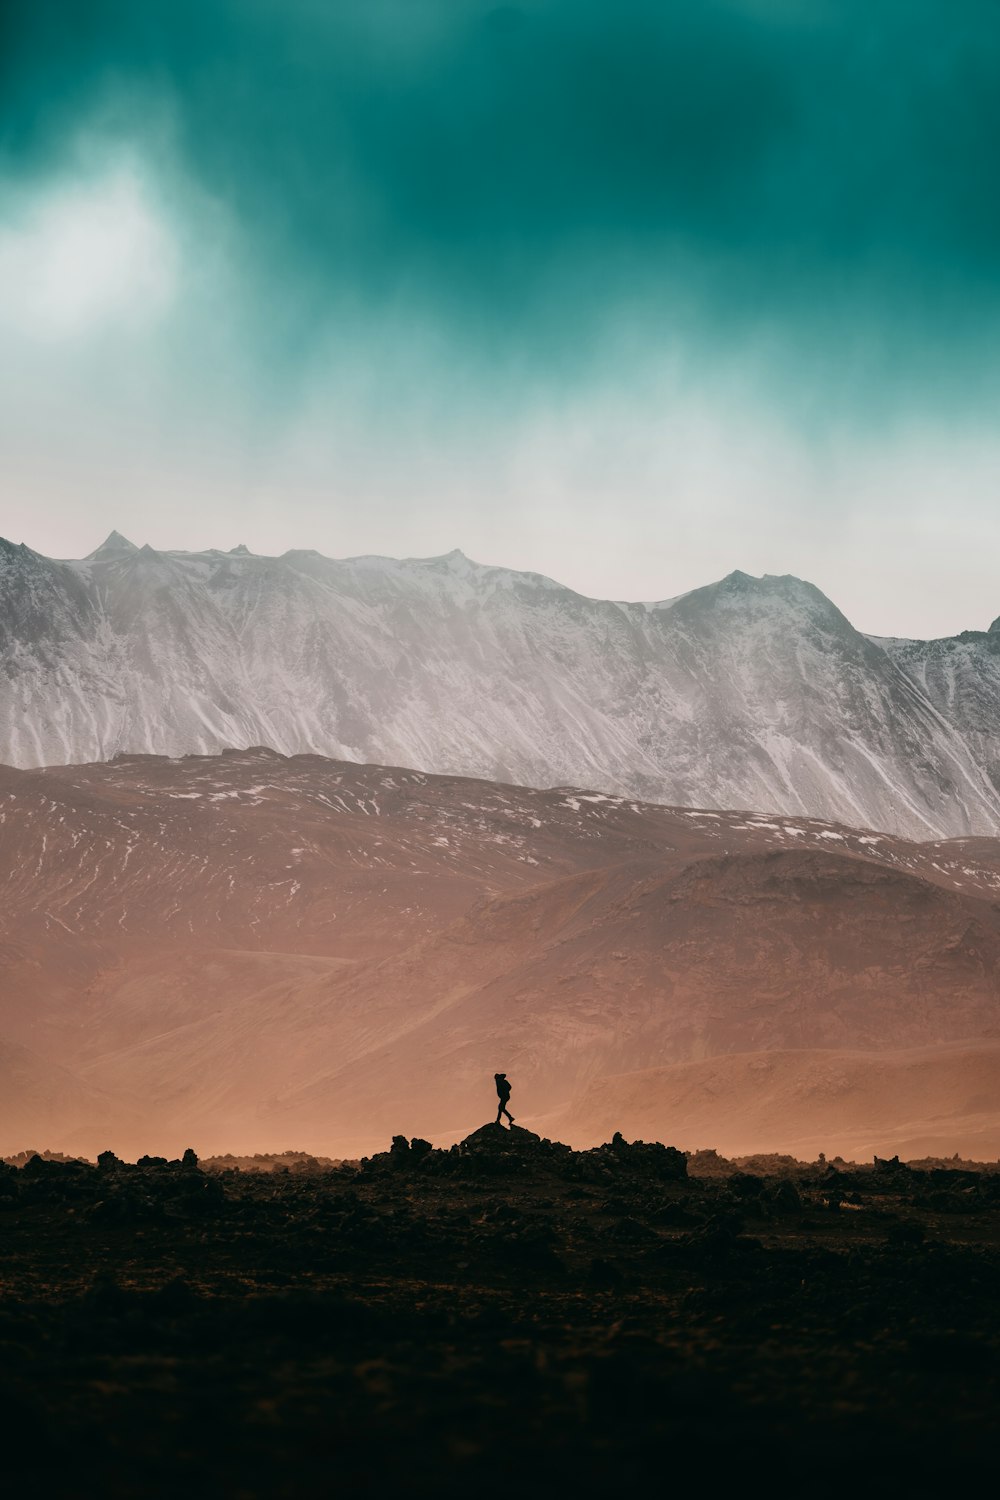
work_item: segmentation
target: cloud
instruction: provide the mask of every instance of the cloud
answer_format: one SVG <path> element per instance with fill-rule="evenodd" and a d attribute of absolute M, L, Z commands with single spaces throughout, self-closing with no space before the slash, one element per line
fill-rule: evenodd
<path fill-rule="evenodd" d="M 7 531 L 52 552 L 90 549 L 113 525 L 162 545 L 316 546 L 326 551 L 467 552 L 552 573 L 587 592 L 646 597 L 678 592 L 734 568 L 810 575 L 870 629 L 944 630 L 993 618 L 1000 379 L 1000 206 L 994 154 L 1000 131 L 1000 5 L 983 0 L 755 0 L 141 0 L 3 0 L 0 9 L 0 425 Z"/>
<path fill-rule="evenodd" d="M 749 0 L 533 0 L 503 7 L 472 0 L 218 0 L 72 1 L 9 0 L 3 11 L 4 120 L 0 146 L 7 170 L 39 175 L 58 168 L 82 123 L 149 152 L 162 176 L 174 176 L 178 212 L 219 204 L 234 226 L 243 319 L 270 348 L 271 369 L 292 369 L 337 322 L 363 316 L 423 322 L 482 362 L 484 378 L 587 382 L 604 360 L 605 340 L 638 321 L 651 349 L 678 348 L 726 361 L 744 349 L 793 396 L 865 412 L 888 399 L 975 401 L 994 380 L 1000 209 L 993 156 L 1000 122 L 1000 10 L 982 0 L 966 0 L 945 15 L 933 0 L 791 4 Z"/>
<path fill-rule="evenodd" d="M 66 182 L 40 194 L 0 192 L 4 207 L 0 217 L 0 328 L 49 343 L 104 332 L 111 326 L 142 327 L 158 320 L 170 306 L 176 280 L 176 251 L 169 227 L 158 216 L 133 168 L 123 164 L 94 182 Z"/>

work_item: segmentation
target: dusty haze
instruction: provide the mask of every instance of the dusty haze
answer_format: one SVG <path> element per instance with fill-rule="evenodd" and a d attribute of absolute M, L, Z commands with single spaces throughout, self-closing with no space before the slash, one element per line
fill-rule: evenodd
<path fill-rule="evenodd" d="M 511 1074 L 515 1117 L 581 1143 L 617 1128 L 697 1147 L 847 1151 L 864 1156 L 906 1140 L 937 1151 L 996 1152 L 1000 847 L 992 838 L 916 844 L 815 821 L 670 808 L 566 788 L 548 791 L 258 750 L 208 757 L 127 757 L 91 766 L 0 772 L 4 906 L 0 937 L 5 999 L 2 1128 L 9 1147 L 156 1153 L 309 1149 L 335 1156 L 372 1150 L 398 1131 L 447 1142 L 491 1116 L 493 1072 Z"/>

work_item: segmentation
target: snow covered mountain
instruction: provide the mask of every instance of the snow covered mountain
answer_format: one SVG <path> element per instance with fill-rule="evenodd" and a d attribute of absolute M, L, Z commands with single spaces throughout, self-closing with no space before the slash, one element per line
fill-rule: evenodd
<path fill-rule="evenodd" d="M 306 752 L 542 786 L 572 784 L 675 804 L 817 816 L 919 838 L 1000 831 L 1000 635 L 927 643 L 871 640 L 858 632 L 820 591 L 793 577 L 733 575 L 674 600 L 650 604 L 590 600 L 540 575 L 478 565 L 457 552 L 421 561 L 367 557 L 337 561 L 299 550 L 274 559 L 246 552 L 155 552 L 114 533 L 87 560 L 60 562 L 0 541 L 0 760 L 22 768 L 105 759 L 121 753 L 187 754 L 260 744 L 289 755 Z"/>
<path fill-rule="evenodd" d="M 942 715 L 958 730 L 976 760 L 985 770 L 993 786 L 1000 789 L 1000 622 L 998 618 L 987 632 L 965 631 L 955 637 L 924 641 L 882 639 L 877 641 Z"/>

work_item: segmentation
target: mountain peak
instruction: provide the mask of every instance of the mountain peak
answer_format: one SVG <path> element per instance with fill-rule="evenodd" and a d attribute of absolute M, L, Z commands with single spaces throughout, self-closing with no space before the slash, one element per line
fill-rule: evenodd
<path fill-rule="evenodd" d="M 735 570 L 714 585 L 708 585 L 706 591 L 711 590 L 723 596 L 744 595 L 782 600 L 800 606 L 805 603 L 825 610 L 837 610 L 830 599 L 815 585 L 793 574 L 775 574 L 765 573 L 759 576 L 748 574 L 740 570 Z"/>
<path fill-rule="evenodd" d="M 102 544 L 87 557 L 87 561 L 107 560 L 116 557 L 122 557 L 139 551 L 136 545 L 117 531 L 113 529 Z"/>
<path fill-rule="evenodd" d="M 446 566 L 462 570 L 477 566 L 457 547 L 447 553 L 427 558 L 416 559 L 412 561 L 420 562 L 430 566 Z"/>
<path fill-rule="evenodd" d="M 15 543 L 0 536 L 0 557 L 5 557 L 12 563 L 16 561 L 25 562 L 39 557 L 24 543 Z"/>
<path fill-rule="evenodd" d="M 805 584 L 805 581 L 792 574 L 779 575 L 767 573 L 760 575 L 751 575 L 740 569 L 736 569 L 719 581 L 721 585 L 726 585 L 732 588 L 740 588 L 771 592 L 786 592 L 813 586 Z"/>

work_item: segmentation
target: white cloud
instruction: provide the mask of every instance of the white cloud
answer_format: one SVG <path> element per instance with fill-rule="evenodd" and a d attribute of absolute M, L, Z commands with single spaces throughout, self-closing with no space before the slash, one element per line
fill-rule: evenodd
<path fill-rule="evenodd" d="M 0 267 L 0 326 L 33 341 L 74 340 L 112 328 L 141 328 L 159 319 L 172 302 L 177 278 L 177 255 L 174 241 L 135 168 L 125 162 L 88 183 L 58 184 L 26 200 L 7 189 L 0 201 Z"/>

